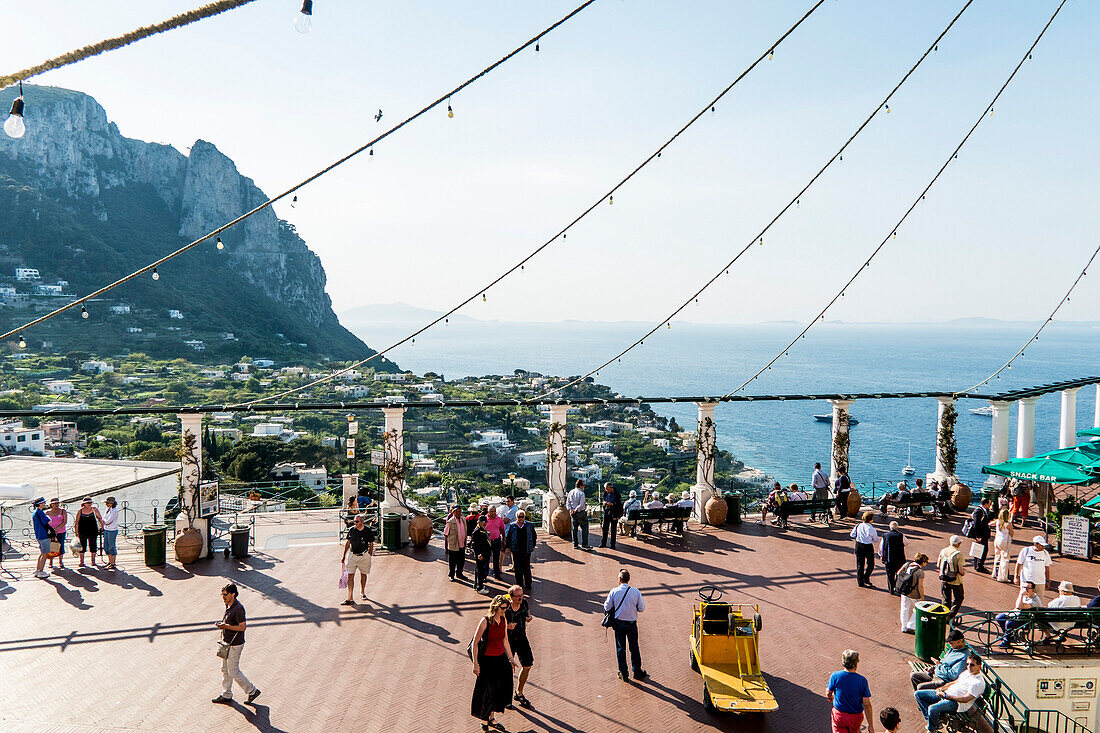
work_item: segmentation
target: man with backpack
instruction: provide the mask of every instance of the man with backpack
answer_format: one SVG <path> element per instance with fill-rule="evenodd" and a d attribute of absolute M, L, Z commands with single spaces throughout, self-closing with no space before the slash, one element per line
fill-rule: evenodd
<path fill-rule="evenodd" d="M 966 573 L 965 566 L 965 559 L 960 550 L 963 538 L 958 535 L 952 535 L 949 540 L 949 545 L 939 552 L 937 566 L 941 583 L 942 604 L 949 607 L 953 616 L 959 612 L 964 598 L 963 577 Z"/>
<path fill-rule="evenodd" d="M 896 585 L 893 589 L 901 596 L 901 608 L 900 615 L 903 633 L 915 634 L 915 604 L 924 599 L 924 589 L 923 582 L 925 573 L 924 568 L 930 559 L 923 553 L 918 553 L 913 560 L 905 565 L 898 576 Z"/>

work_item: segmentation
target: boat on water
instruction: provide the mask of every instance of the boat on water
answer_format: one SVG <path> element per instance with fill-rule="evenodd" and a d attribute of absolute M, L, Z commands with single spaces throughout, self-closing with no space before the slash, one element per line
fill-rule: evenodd
<path fill-rule="evenodd" d="M 993 408 L 990 404 L 979 408 L 975 408 L 968 410 L 973 414 L 983 416 L 993 416 Z"/>
<path fill-rule="evenodd" d="M 903 475 L 912 475 L 915 473 L 915 469 L 911 464 L 911 442 L 909 445 L 909 453 L 907 463 L 905 467 L 902 470 Z"/>
<path fill-rule="evenodd" d="M 826 414 L 822 415 L 820 414 L 813 415 L 814 419 L 820 422 L 832 422 L 832 414 Z M 855 425 L 859 423 L 858 419 L 853 417 L 849 417 L 849 425 Z"/>

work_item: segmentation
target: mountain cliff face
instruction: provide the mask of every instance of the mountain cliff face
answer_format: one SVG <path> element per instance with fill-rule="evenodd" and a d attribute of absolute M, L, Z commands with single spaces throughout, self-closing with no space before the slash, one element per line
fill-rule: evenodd
<path fill-rule="evenodd" d="M 124 138 L 98 102 L 81 92 L 25 85 L 27 134 L 16 141 L 0 133 L 0 286 L 12 285 L 20 295 L 0 300 L 0 324 L 22 324 L 35 311 L 58 305 L 34 293 L 35 285 L 68 281 L 63 293 L 84 294 L 198 237 L 262 203 L 268 197 L 210 142 L 197 141 L 186 156 L 170 146 Z M 223 234 L 224 251 L 207 242 L 160 268 L 160 281 L 127 283 L 88 307 L 97 322 L 97 341 L 105 334 L 123 350 L 188 355 L 201 339 L 203 349 L 217 352 L 346 359 L 374 353 L 338 323 L 325 290 L 326 277 L 320 261 L 288 224 L 267 208 Z M 73 320 L 62 317 L 42 327 L 56 348 L 88 347 L 84 325 L 73 329 Z M 37 268 L 41 281 L 15 282 L 15 267 Z M 0 104 L 6 112 L 16 91 L 0 90 Z M 180 311 L 184 318 L 167 316 L 169 310 Z M 43 334 L 27 333 L 30 344 Z"/>

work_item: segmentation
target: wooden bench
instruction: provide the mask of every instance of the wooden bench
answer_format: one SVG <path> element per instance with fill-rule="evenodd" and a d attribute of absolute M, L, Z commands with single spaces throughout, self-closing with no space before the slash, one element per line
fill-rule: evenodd
<path fill-rule="evenodd" d="M 831 513 L 835 508 L 835 499 L 829 498 L 827 499 L 788 500 L 780 505 L 776 513 L 781 528 L 786 529 L 788 525 L 788 517 L 796 515 L 806 514 L 813 515 L 822 515 L 827 526 L 830 522 Z"/>
<path fill-rule="evenodd" d="M 666 507 L 662 508 L 631 508 L 623 519 L 634 525 L 632 535 L 636 534 L 637 523 L 645 523 L 650 529 L 644 531 L 654 534 L 653 530 L 660 524 L 667 523 L 670 532 L 675 534 L 674 524 L 678 523 L 681 542 L 685 540 L 687 522 L 692 512 L 692 507 Z"/>
<path fill-rule="evenodd" d="M 911 495 L 901 500 L 883 497 L 878 503 L 879 510 L 885 515 L 891 506 L 895 508 L 900 516 L 903 509 L 929 508 L 934 519 L 944 515 L 942 503 L 926 493 L 918 495 Z"/>

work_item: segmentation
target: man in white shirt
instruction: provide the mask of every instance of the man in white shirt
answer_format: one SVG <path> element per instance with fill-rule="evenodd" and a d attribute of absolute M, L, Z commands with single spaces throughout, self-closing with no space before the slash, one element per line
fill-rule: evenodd
<path fill-rule="evenodd" d="M 570 514 L 572 522 L 572 538 L 574 548 L 590 549 L 589 540 L 589 525 L 586 505 L 585 484 L 583 480 L 578 479 L 574 488 L 568 494 L 566 498 L 566 509 Z"/>
<path fill-rule="evenodd" d="M 645 508 L 649 509 L 660 508 L 664 508 L 665 504 L 661 500 L 661 494 L 658 492 L 654 492 L 651 496 L 651 500 L 645 504 Z"/>
<path fill-rule="evenodd" d="M 682 491 L 680 500 L 674 504 L 670 502 L 669 506 L 674 506 L 680 508 L 688 508 L 693 509 L 695 505 L 694 501 L 691 498 L 689 491 Z M 673 531 L 678 532 L 678 533 L 683 531 L 683 520 L 675 520 L 673 523 Z"/>
<path fill-rule="evenodd" d="M 1044 536 L 1036 535 L 1033 539 L 1033 546 L 1022 549 L 1018 556 L 1015 568 L 1015 576 L 1018 584 L 1022 586 L 1027 582 L 1034 583 L 1040 598 L 1044 598 L 1049 576 L 1048 568 L 1052 565 L 1052 559 L 1047 551 Z"/>
<path fill-rule="evenodd" d="M 814 470 L 811 481 L 811 485 L 813 489 L 813 499 L 827 499 L 830 497 L 829 486 L 829 480 L 822 470 L 820 463 L 815 463 Z M 811 521 L 816 520 L 816 513 L 811 513 Z"/>
<path fill-rule="evenodd" d="M 986 684 L 981 672 L 981 660 L 975 653 L 968 657 L 966 670 L 955 680 L 935 689 L 917 690 L 914 695 L 920 711 L 927 721 L 927 731 L 939 731 L 940 716 L 949 713 L 963 713 L 971 708 L 975 700 L 984 694 Z"/>
<path fill-rule="evenodd" d="M 619 571 L 620 584 L 609 592 L 604 604 L 605 611 L 614 612 L 612 626 L 615 632 L 617 661 L 620 679 L 629 680 L 626 655 L 629 648 L 634 678 L 641 680 L 649 676 L 641 666 L 640 650 L 638 643 L 637 619 L 639 613 L 645 611 L 645 603 L 639 590 L 629 585 L 630 573 L 626 568 Z"/>
<path fill-rule="evenodd" d="M 790 493 L 788 497 L 792 500 L 804 501 L 809 499 L 809 495 L 796 485 L 792 484 Z"/>
<path fill-rule="evenodd" d="M 637 496 L 637 491 L 632 489 L 629 493 L 629 497 L 623 506 L 623 517 L 620 522 L 620 534 L 626 535 L 628 528 L 632 537 L 636 532 L 637 520 L 627 520 L 629 513 L 632 509 L 640 509 L 644 508 L 642 502 Z"/>
<path fill-rule="evenodd" d="M 1058 587 L 1059 596 L 1049 603 L 1048 608 L 1077 609 L 1081 608 L 1081 599 L 1076 595 L 1072 581 L 1062 581 Z M 1051 622 L 1052 632 L 1047 635 L 1044 641 L 1050 641 L 1056 637 L 1059 643 L 1065 640 L 1066 632 L 1074 627 L 1074 621 Z"/>

